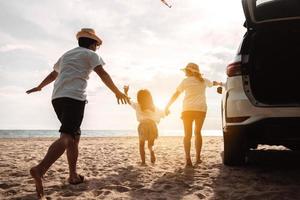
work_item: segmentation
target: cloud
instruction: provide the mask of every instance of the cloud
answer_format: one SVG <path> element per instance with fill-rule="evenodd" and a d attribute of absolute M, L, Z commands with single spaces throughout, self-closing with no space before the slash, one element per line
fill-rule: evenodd
<path fill-rule="evenodd" d="M 24 44 L 6 44 L 8 45 L 0 46 L 0 52 L 7 52 L 17 50 L 23 50 L 27 49 L 32 50 L 33 48 L 32 46 Z"/>

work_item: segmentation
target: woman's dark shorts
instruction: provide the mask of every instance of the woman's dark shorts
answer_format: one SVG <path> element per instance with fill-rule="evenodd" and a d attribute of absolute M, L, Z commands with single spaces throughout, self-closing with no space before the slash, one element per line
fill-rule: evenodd
<path fill-rule="evenodd" d="M 192 121 L 197 119 L 204 120 L 206 115 L 206 112 L 198 111 L 184 111 L 183 113 L 182 111 L 181 118 L 183 120 L 192 120 Z"/>
<path fill-rule="evenodd" d="M 84 110 L 86 102 L 86 101 L 75 100 L 75 99 L 63 97 L 64 98 L 59 98 L 52 100 L 52 104 L 58 118 L 61 123 L 61 128 L 60 126 L 59 132 L 72 135 L 74 137 L 80 135 L 81 133 L 80 127 L 83 119 L 84 114 Z"/>

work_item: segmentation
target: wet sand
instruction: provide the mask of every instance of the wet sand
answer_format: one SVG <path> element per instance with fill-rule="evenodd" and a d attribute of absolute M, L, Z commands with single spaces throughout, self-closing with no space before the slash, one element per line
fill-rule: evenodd
<path fill-rule="evenodd" d="M 50 169 L 44 177 L 44 186 L 47 199 L 161 199 L 168 199 L 172 200 L 183 199 L 244 199 L 248 200 L 255 199 L 300 199 L 300 153 L 290 151 L 282 147 L 259 146 L 259 150 L 251 151 L 248 155 L 248 165 L 243 167 L 227 167 L 222 164 L 223 137 L 204 137 L 204 141 L 201 164 L 189 169 L 184 169 L 184 159 L 182 137 L 161 137 L 157 140 L 155 148 L 157 160 L 155 165 L 150 164 L 148 151 L 147 156 L 148 166 L 139 166 L 138 139 L 134 137 L 122 138 L 82 138 L 80 145 L 80 152 L 78 166 L 78 172 L 85 176 L 86 180 L 83 184 L 71 185 L 67 184 L 68 170 L 66 155 L 62 156 Z M 30 167 L 36 164 L 45 154 L 49 146 L 56 138 L 34 138 L 30 139 L 0 139 L 0 199 L 36 199 L 34 183 L 29 174 Z"/>

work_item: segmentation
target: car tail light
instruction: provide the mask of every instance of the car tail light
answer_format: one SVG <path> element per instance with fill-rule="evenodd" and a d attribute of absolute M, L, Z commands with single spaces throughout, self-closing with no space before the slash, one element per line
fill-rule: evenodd
<path fill-rule="evenodd" d="M 228 65 L 227 68 L 227 73 L 228 77 L 236 76 L 241 75 L 241 62 L 235 62 L 233 63 Z"/>

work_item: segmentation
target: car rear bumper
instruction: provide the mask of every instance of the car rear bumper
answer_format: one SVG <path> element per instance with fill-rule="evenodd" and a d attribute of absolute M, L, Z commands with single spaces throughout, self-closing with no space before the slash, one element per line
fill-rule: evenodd
<path fill-rule="evenodd" d="M 238 132 L 246 137 L 245 139 L 251 144 L 259 144 L 282 145 L 288 145 L 295 144 L 300 145 L 300 117 L 285 117 L 283 118 L 268 118 L 260 120 L 250 124 L 240 125 L 227 125 L 223 128 L 224 132 L 229 134 L 232 132 Z"/>
<path fill-rule="evenodd" d="M 249 99 L 246 95 L 242 86 L 243 85 L 241 76 L 233 77 L 228 78 L 227 83 L 227 87 L 223 97 L 223 111 L 224 109 L 223 118 L 223 126 L 232 126 L 252 124 L 261 121 L 265 119 L 274 118 L 300 118 L 300 107 L 286 107 L 288 106 L 282 107 L 259 107 L 252 104 Z M 236 118 L 244 118 L 245 120 L 234 123 L 235 119 Z"/>

